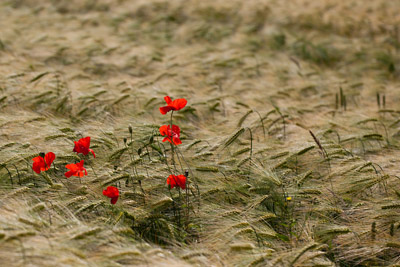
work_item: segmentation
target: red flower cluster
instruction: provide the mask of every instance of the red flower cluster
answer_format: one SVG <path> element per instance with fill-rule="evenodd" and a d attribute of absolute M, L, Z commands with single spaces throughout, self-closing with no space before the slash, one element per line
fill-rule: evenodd
<path fill-rule="evenodd" d="M 162 136 L 166 136 L 163 140 L 163 142 L 168 141 L 172 144 L 178 145 L 182 143 L 180 139 L 180 128 L 176 125 L 172 125 L 172 129 L 171 131 L 170 125 L 164 125 L 159 128 L 160 133 Z"/>
<path fill-rule="evenodd" d="M 32 170 L 39 174 L 42 171 L 47 171 L 50 167 L 56 156 L 53 152 L 46 153 L 48 154 L 41 153 L 41 155 L 36 157 L 32 159 L 33 161 Z M 88 137 L 82 138 L 78 141 L 74 141 L 75 145 L 72 152 L 81 153 L 84 155 L 88 155 L 89 151 L 95 158 L 95 154 L 93 150 L 89 148 L 90 146 L 90 139 L 89 135 Z M 72 176 L 81 177 L 87 174 L 87 170 L 83 167 L 84 163 L 84 160 L 82 160 L 78 163 L 74 164 L 67 164 L 65 167 L 70 170 L 64 173 L 67 178 Z M 119 197 L 119 191 L 116 187 L 108 186 L 106 190 L 103 190 L 103 195 L 111 198 L 111 204 L 116 204 Z M 178 141 L 179 139 L 179 133 L 180 131 L 178 127 Z"/>
<path fill-rule="evenodd" d="M 176 125 L 172 125 L 172 116 L 171 119 L 171 125 L 164 125 L 159 128 L 160 135 L 165 136 L 163 142 L 169 141 L 172 144 L 178 145 L 182 143 L 180 139 L 180 128 Z M 160 111 L 164 116 L 167 112 L 171 111 L 177 111 L 185 107 L 187 103 L 187 100 L 183 98 L 172 101 L 169 96 L 165 96 L 164 98 L 168 106 L 159 107 Z M 186 175 L 175 175 L 171 174 L 167 179 L 167 183 L 171 188 L 178 187 L 185 189 L 186 187 Z"/>
<path fill-rule="evenodd" d="M 52 152 L 48 152 L 44 157 L 44 159 L 42 156 L 38 156 L 32 159 L 34 161 L 32 167 L 33 170 L 38 174 L 40 174 L 41 171 L 47 171 L 50 167 L 55 158 L 55 154 Z"/>
<path fill-rule="evenodd" d="M 66 168 L 70 170 L 71 171 L 66 172 L 65 175 L 68 178 L 72 176 L 82 177 L 85 175 L 87 175 L 87 170 L 83 167 L 84 161 L 85 160 L 81 160 L 79 163 L 75 164 L 69 164 L 65 166 Z"/>
<path fill-rule="evenodd" d="M 180 188 L 185 189 L 186 187 L 186 177 L 183 175 L 177 175 L 179 176 L 174 175 L 170 175 L 167 179 L 167 184 L 170 185 L 171 189 L 175 187 L 175 186 L 179 186 Z"/>
<path fill-rule="evenodd" d="M 103 195 L 108 197 L 111 198 L 111 204 L 116 204 L 117 201 L 119 197 L 119 192 L 118 188 L 112 186 L 108 186 L 105 191 L 104 189 L 103 191 Z"/>
<path fill-rule="evenodd" d="M 161 114 L 165 115 L 168 112 L 172 110 L 175 111 L 177 111 L 185 107 L 187 103 L 187 100 L 183 98 L 181 99 L 177 99 L 173 101 L 171 99 L 169 96 L 164 97 L 164 98 L 167 104 L 167 106 L 160 107 L 160 110 Z"/>
<path fill-rule="evenodd" d="M 95 154 L 93 150 L 89 148 L 90 146 L 90 139 L 92 139 L 88 136 L 89 137 L 82 138 L 77 142 L 78 141 L 74 141 L 75 145 L 74 149 L 73 147 L 73 152 L 82 153 L 83 155 L 87 155 L 90 151 L 93 155 L 95 159 Z"/>

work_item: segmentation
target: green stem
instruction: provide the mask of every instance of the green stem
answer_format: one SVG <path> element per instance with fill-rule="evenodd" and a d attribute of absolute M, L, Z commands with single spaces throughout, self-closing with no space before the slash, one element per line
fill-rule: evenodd
<path fill-rule="evenodd" d="M 171 158 L 172 164 L 174 168 L 175 173 L 177 172 L 175 162 L 174 152 L 173 135 L 173 110 L 171 113 L 170 123 L 171 137 L 171 143 L 170 141 L 171 149 Z"/>

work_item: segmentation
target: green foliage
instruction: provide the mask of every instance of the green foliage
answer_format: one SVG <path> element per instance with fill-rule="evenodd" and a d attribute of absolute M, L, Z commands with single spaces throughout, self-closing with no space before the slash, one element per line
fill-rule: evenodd
<path fill-rule="evenodd" d="M 394 14 L 400 7 L 398 2 L 369 1 L 330 2 L 294 1 L 178 1 L 154 0 L 144 1 L 70 0 L 19 0 L 0 2 L 0 15 L 3 28 L 0 45 L 0 264 L 45 266 L 60 265 L 83 266 L 149 265 L 240 266 L 389 266 L 398 264 L 399 192 L 398 166 L 399 128 L 397 87 L 399 35 Z M 172 148 L 159 132 L 160 125 L 170 124 L 170 116 L 160 116 L 159 107 L 165 105 L 165 95 L 188 98 L 188 104 L 182 111 L 174 112 L 173 123 L 181 127 L 182 145 Z M 32 171 L 32 158 L 50 150 L 57 155 L 50 170 L 39 175 Z M 73 153 L 73 141 L 91 135 L 91 146 L 97 156 Z M 88 176 L 65 178 L 65 165 L 84 160 Z M 169 174 L 185 173 L 189 175 L 186 189 L 169 188 L 165 182 Z M 115 206 L 101 192 L 111 184 L 121 191 Z"/>

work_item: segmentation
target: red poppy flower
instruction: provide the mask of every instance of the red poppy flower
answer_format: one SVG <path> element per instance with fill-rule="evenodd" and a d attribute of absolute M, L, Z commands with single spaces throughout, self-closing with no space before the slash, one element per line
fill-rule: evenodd
<path fill-rule="evenodd" d="M 160 110 L 161 114 L 165 115 L 168 112 L 172 110 L 176 111 L 181 109 L 185 107 L 187 103 L 187 100 L 183 98 L 179 99 L 175 99 L 173 102 L 169 96 L 164 97 L 164 98 L 167 104 L 167 106 L 160 107 Z"/>
<path fill-rule="evenodd" d="M 87 170 L 83 167 L 84 161 L 85 160 L 81 160 L 79 163 L 75 164 L 69 164 L 65 166 L 66 168 L 70 170 L 71 171 L 66 172 L 65 175 L 68 178 L 72 176 L 82 177 L 85 175 L 87 175 Z"/>
<path fill-rule="evenodd" d="M 47 171 L 50 167 L 55 158 L 55 154 L 52 152 L 48 152 L 44 157 L 44 159 L 42 156 L 38 156 L 32 159 L 34 161 L 33 164 L 32 168 L 36 173 L 40 174 L 41 171 Z"/>
<path fill-rule="evenodd" d="M 115 204 L 117 201 L 119 197 L 119 192 L 118 188 L 112 186 L 108 186 L 106 190 L 103 190 L 103 195 L 108 197 L 111 198 L 111 204 Z"/>
<path fill-rule="evenodd" d="M 174 175 L 170 175 L 167 179 L 167 184 L 170 185 L 171 188 L 175 188 L 173 187 L 178 186 L 181 188 L 184 189 L 186 188 L 186 177 L 183 175 L 177 175 L 179 176 Z"/>
<path fill-rule="evenodd" d="M 90 139 L 92 139 L 88 136 L 89 137 L 82 138 L 77 142 L 78 141 L 74 141 L 75 145 L 73 152 L 82 153 L 83 155 L 87 155 L 90 151 L 93 155 L 95 159 L 95 154 L 93 150 L 89 148 L 90 146 Z"/>
<path fill-rule="evenodd" d="M 170 126 L 171 125 L 164 125 L 159 128 L 160 133 L 162 136 L 166 136 L 163 140 L 163 142 L 168 141 L 171 143 L 173 143 L 176 145 L 178 145 L 182 143 L 180 139 L 180 128 L 176 125 L 172 125 L 172 132 Z"/>

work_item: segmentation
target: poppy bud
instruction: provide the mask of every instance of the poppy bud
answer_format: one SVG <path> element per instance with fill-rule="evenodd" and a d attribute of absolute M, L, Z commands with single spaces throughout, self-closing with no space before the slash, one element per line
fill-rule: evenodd
<path fill-rule="evenodd" d="M 44 158 L 45 157 L 45 153 L 44 152 L 40 152 L 39 155 L 40 157 Z"/>
<path fill-rule="evenodd" d="M 187 170 L 185 170 L 185 177 L 188 177 L 189 175 L 189 171 Z"/>
<path fill-rule="evenodd" d="M 123 139 L 125 146 L 127 142 L 127 138 L 123 138 Z"/>
<path fill-rule="evenodd" d="M 130 124 L 128 128 L 129 129 L 129 133 L 132 134 L 133 132 L 132 126 Z"/>
<path fill-rule="evenodd" d="M 142 152 L 142 148 L 139 148 L 137 152 L 139 156 L 140 156 L 140 155 Z"/>
<path fill-rule="evenodd" d="M 154 136 L 153 134 L 150 138 L 149 143 L 150 144 L 152 144 L 154 141 Z"/>

